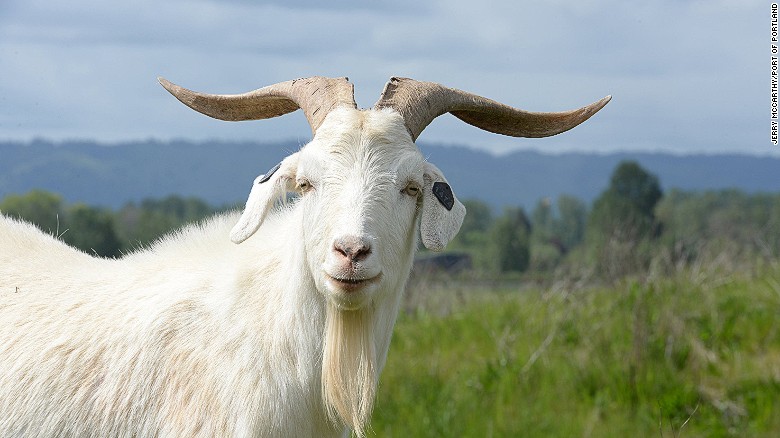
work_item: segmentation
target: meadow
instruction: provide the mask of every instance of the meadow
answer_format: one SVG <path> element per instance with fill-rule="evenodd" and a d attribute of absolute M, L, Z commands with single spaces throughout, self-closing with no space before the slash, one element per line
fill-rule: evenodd
<path fill-rule="evenodd" d="M 771 437 L 780 432 L 780 264 L 765 261 L 741 272 L 691 266 L 671 276 L 625 279 L 603 286 L 564 280 L 545 286 L 522 286 L 522 281 L 491 286 L 462 279 L 445 281 L 423 280 L 411 285 L 404 310 L 399 317 L 387 363 L 382 375 L 370 434 L 383 437 L 730 437 Z"/>

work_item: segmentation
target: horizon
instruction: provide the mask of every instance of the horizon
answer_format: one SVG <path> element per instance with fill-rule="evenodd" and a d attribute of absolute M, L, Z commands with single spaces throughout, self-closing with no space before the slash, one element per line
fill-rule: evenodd
<path fill-rule="evenodd" d="M 461 143 L 422 141 L 416 141 L 419 147 L 424 148 L 428 146 L 450 148 L 458 148 L 486 154 L 498 158 L 520 153 L 536 153 L 549 156 L 570 155 L 597 155 L 601 156 L 618 155 L 667 155 L 677 157 L 742 156 L 746 157 L 767 158 L 780 160 L 780 155 L 771 152 L 765 153 L 761 151 L 688 151 L 672 149 L 663 150 L 620 149 L 603 151 L 591 149 L 575 150 L 543 150 L 536 147 L 520 147 L 505 151 L 492 151 L 469 144 Z M 92 144 L 103 147 L 121 147 L 135 144 L 152 143 L 168 144 L 183 143 L 189 143 L 195 145 L 205 145 L 210 143 L 223 144 L 236 144 L 279 145 L 288 146 L 292 144 L 297 144 L 302 148 L 307 142 L 301 143 L 298 138 L 291 137 L 287 139 L 270 140 L 199 138 L 191 138 L 177 137 L 166 139 L 151 137 L 125 140 L 109 141 L 103 141 L 93 138 L 76 138 L 54 139 L 37 136 L 32 138 L 19 140 L 13 139 L 0 139 L 0 145 L 9 144 L 16 144 L 31 145 L 35 143 L 46 143 L 58 147 L 66 146 L 70 144 Z"/>
<path fill-rule="evenodd" d="M 62 194 L 65 200 L 115 207 L 128 202 L 177 194 L 186 197 L 195 196 L 215 205 L 245 201 L 247 187 L 256 176 L 298 148 L 300 144 L 294 141 L 266 143 L 222 141 L 212 147 L 212 140 L 161 140 L 148 138 L 142 141 L 107 144 L 93 140 L 87 141 L 55 142 L 40 138 L 35 142 L 0 142 L 4 160 L 0 160 L 0 196 L 25 192 L 38 188 Z M 589 152 L 583 151 L 549 153 L 532 149 L 518 150 L 502 155 L 466 146 L 420 142 L 420 148 L 424 156 L 444 172 L 456 192 L 465 199 L 480 199 L 497 209 L 510 205 L 521 205 L 529 209 L 542 198 L 554 199 L 564 194 L 575 196 L 587 203 L 592 202 L 607 184 L 616 165 L 624 161 L 635 161 L 659 179 L 664 190 L 701 191 L 740 190 L 746 193 L 780 193 L 780 180 L 775 176 L 780 158 L 732 153 L 708 154 L 677 154 L 630 151 Z M 513 187 L 508 192 L 499 187 Z"/>

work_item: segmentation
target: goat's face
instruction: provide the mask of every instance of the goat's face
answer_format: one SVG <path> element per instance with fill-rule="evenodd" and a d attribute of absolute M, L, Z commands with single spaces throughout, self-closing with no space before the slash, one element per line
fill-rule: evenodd
<path fill-rule="evenodd" d="M 317 287 L 341 308 L 356 309 L 366 305 L 379 290 L 399 290 L 410 267 L 416 241 L 415 225 L 418 215 L 423 244 L 430 249 L 441 250 L 459 229 L 465 210 L 439 171 L 423 159 L 413 142 L 434 118 L 447 113 L 481 129 L 515 137 L 544 137 L 561 133 L 585 121 L 609 102 L 610 96 L 576 110 L 551 113 L 531 112 L 517 109 L 477 95 L 433 83 L 404 78 L 391 78 L 372 110 L 359 111 L 354 100 L 354 89 L 346 78 L 309 77 L 280 83 L 238 95 L 215 95 L 193 92 L 161 79 L 161 84 L 182 102 L 200 112 L 222 120 L 256 120 L 278 116 L 302 109 L 315 135 L 313 140 L 299 152 L 288 157 L 272 171 L 256 180 L 243 215 L 230 236 L 237 244 L 250 237 L 258 228 L 274 202 L 289 191 L 297 190 L 302 194 L 298 206 L 303 212 L 303 234 L 308 265 Z"/>
<path fill-rule="evenodd" d="M 412 142 L 398 113 L 344 109 L 331 112 L 313 139 L 299 154 L 295 185 L 301 194 L 301 207 L 304 212 L 304 238 L 309 267 L 319 290 L 340 307 L 350 309 L 362 307 L 386 283 L 393 289 L 398 289 L 398 282 L 408 270 L 416 244 L 415 224 L 423 187 L 424 159 Z"/>
<path fill-rule="evenodd" d="M 312 141 L 296 153 L 286 158 L 273 174 L 258 178 L 244 213 L 232 236 L 234 241 L 241 241 L 252 234 L 262 220 L 263 211 L 288 190 L 299 193 L 295 208 L 301 209 L 303 239 L 308 267 L 318 289 L 339 308 L 351 310 L 363 307 L 385 291 L 400 291 L 406 280 L 417 244 L 417 222 L 422 217 L 423 242 L 432 249 L 440 250 L 457 232 L 466 209 L 453 196 L 441 172 L 426 161 L 413 142 L 400 115 L 393 110 L 375 110 L 361 111 L 343 108 L 330 112 Z M 443 201 L 432 192 L 434 182 L 446 187 Z"/>

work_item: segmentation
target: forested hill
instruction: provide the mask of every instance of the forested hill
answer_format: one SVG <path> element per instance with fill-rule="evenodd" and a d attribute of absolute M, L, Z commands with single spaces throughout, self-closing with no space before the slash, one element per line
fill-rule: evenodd
<path fill-rule="evenodd" d="M 83 141 L 56 143 L 36 141 L 29 143 L 0 142 L 0 199 L 9 194 L 41 189 L 61 194 L 65 200 L 117 208 L 128 202 L 174 194 L 199 197 L 214 206 L 243 202 L 254 178 L 300 147 L 296 142 L 273 144 L 222 142 L 151 141 L 133 142 L 109 146 Z M 496 208 L 509 205 L 531 208 L 540 199 L 568 193 L 588 203 L 607 187 L 610 173 L 620 161 L 631 159 L 658 176 L 664 189 L 702 190 L 734 188 L 750 193 L 780 191 L 780 158 L 739 155 L 700 155 L 680 156 L 665 154 L 585 154 L 573 153 L 549 155 L 531 151 L 521 151 L 500 157 L 468 148 L 421 144 L 424 155 L 444 171 L 460 198 L 479 198 Z"/>

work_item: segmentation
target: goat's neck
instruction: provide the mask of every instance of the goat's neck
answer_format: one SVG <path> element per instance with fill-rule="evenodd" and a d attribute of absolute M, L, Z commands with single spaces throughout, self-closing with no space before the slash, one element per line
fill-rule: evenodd
<path fill-rule="evenodd" d="M 240 293 L 241 298 L 235 307 L 249 326 L 255 325 L 255 329 L 247 331 L 255 338 L 254 346 L 270 356 L 283 359 L 283 363 L 272 363 L 271 367 L 285 367 L 288 375 L 291 367 L 297 370 L 298 388 L 286 387 L 277 389 L 283 391 L 289 390 L 302 391 L 310 402 L 320 406 L 323 363 L 324 341 L 326 333 L 326 317 L 328 306 L 325 295 L 317 290 L 308 266 L 303 243 L 296 241 L 279 242 L 273 239 L 279 235 L 295 235 L 291 229 L 285 229 L 283 234 L 277 229 L 277 234 L 258 235 L 241 245 L 243 254 L 235 260 L 241 265 L 236 272 L 237 282 L 246 286 Z M 409 241 L 408 259 L 384 286 L 386 290 L 378 291 L 369 311 L 374 353 L 377 376 L 384 366 L 390 343 L 393 328 L 400 305 L 402 294 L 411 266 L 416 241 Z M 274 224 L 284 227 L 294 227 L 294 221 L 289 221 L 284 224 Z M 324 424 L 330 424 L 323 410 L 314 415 L 323 415 Z M 273 254 L 275 257 L 257 257 L 257 254 Z"/>

